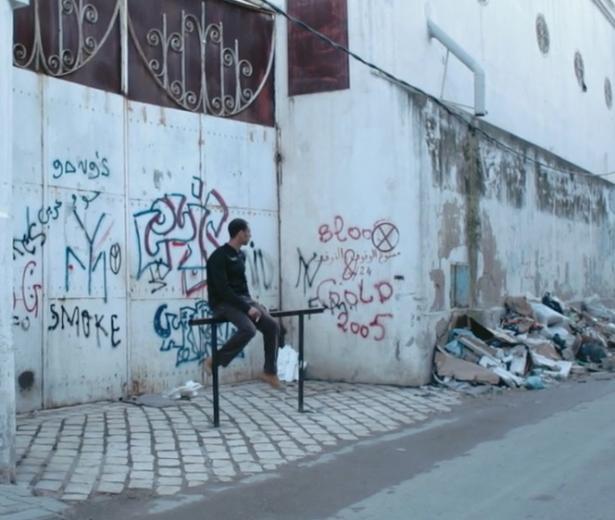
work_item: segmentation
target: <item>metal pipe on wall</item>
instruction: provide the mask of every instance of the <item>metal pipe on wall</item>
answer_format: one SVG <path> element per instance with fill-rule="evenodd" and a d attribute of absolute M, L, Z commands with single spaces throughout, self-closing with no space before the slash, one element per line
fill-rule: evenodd
<path fill-rule="evenodd" d="M 429 18 L 427 21 L 429 38 L 435 38 L 440 42 L 474 73 L 474 112 L 476 116 L 482 116 L 486 115 L 486 82 L 484 70 L 480 64 L 451 37 L 442 29 Z"/>

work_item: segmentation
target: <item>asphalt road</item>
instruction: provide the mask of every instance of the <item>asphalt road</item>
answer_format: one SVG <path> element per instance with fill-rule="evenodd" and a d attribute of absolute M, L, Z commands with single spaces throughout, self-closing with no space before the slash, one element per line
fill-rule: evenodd
<path fill-rule="evenodd" d="M 555 519 L 614 520 L 615 514 L 615 379 L 595 377 L 587 382 L 569 382 L 544 391 L 516 391 L 490 397 L 470 398 L 453 412 L 419 426 L 348 445 L 307 462 L 290 465 L 278 473 L 226 486 L 210 487 L 170 499 L 119 499 L 89 504 L 76 511 L 75 518 L 99 520 L 111 518 L 161 520 L 215 519 L 268 520 L 334 519 L 338 520 L 455 519 Z"/>

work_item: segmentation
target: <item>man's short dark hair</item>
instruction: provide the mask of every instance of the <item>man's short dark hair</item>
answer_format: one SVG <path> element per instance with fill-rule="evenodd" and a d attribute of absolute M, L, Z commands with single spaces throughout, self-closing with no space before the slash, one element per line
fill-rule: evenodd
<path fill-rule="evenodd" d="M 244 231 L 248 229 L 248 223 L 245 219 L 237 218 L 231 221 L 228 226 L 228 230 L 230 238 L 234 238 L 240 231 Z"/>

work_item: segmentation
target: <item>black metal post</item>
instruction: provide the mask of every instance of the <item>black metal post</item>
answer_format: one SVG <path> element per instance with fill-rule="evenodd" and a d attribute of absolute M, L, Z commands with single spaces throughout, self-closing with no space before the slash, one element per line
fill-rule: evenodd
<path fill-rule="evenodd" d="M 298 368 L 298 409 L 299 413 L 304 413 L 304 397 L 303 393 L 304 373 L 304 315 L 300 313 L 299 318 L 299 339 Z"/>
<path fill-rule="evenodd" d="M 305 373 L 304 369 L 305 365 L 304 358 L 304 320 L 306 315 L 322 314 L 326 308 L 309 308 L 311 309 L 285 310 L 272 311 L 271 316 L 277 318 L 295 316 L 299 316 L 299 347 L 298 362 L 299 366 L 298 396 L 298 409 L 299 413 L 304 413 L 304 377 Z M 214 412 L 213 419 L 214 427 L 219 427 L 219 391 L 217 349 L 217 325 L 228 322 L 228 320 L 219 318 L 209 317 L 190 320 L 190 326 L 211 326 L 211 349 L 212 371 L 213 404 Z"/>
<path fill-rule="evenodd" d="M 212 338 L 212 346 L 211 350 L 212 358 L 212 376 L 213 398 L 214 417 L 213 418 L 214 427 L 219 427 L 219 399 L 218 376 L 217 349 L 217 324 L 213 323 L 211 326 Z"/>

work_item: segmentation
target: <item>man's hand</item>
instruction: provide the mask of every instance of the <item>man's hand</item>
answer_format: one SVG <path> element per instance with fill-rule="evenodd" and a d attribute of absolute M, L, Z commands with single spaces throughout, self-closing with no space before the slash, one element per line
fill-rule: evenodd
<path fill-rule="evenodd" d="M 250 307 L 248 311 L 248 315 L 254 322 L 258 322 L 260 319 L 262 314 L 260 310 L 258 308 L 254 307 Z"/>

